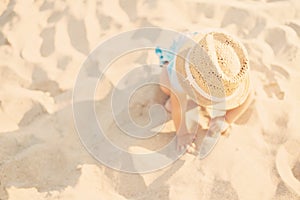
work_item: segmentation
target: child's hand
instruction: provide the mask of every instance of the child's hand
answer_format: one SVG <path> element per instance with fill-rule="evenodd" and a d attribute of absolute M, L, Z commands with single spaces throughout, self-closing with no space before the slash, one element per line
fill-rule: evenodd
<path fill-rule="evenodd" d="M 195 138 L 195 134 L 186 133 L 182 134 L 180 134 L 180 133 L 176 135 L 177 141 L 177 151 L 184 151 L 182 150 L 186 149 L 188 153 L 194 153 L 196 150 L 196 146 L 194 142 Z"/>

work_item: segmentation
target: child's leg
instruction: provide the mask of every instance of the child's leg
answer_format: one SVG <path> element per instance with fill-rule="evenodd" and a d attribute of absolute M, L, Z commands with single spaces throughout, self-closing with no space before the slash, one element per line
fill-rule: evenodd
<path fill-rule="evenodd" d="M 187 151 L 191 153 L 194 152 L 195 148 L 195 144 L 193 142 L 195 137 L 195 133 L 189 133 L 186 126 L 185 112 L 187 111 L 187 100 L 186 95 L 187 94 L 178 92 L 172 91 L 170 96 L 172 107 L 172 113 L 171 113 L 174 124 L 176 129 L 177 143 L 177 150 L 182 150 L 187 147 Z"/>
<path fill-rule="evenodd" d="M 245 102 L 238 107 L 231 110 L 229 110 L 226 112 L 225 119 L 227 123 L 231 124 L 235 122 L 248 108 L 252 102 L 254 94 L 252 93 L 254 92 L 250 92 L 250 93 Z"/>
<path fill-rule="evenodd" d="M 254 95 L 252 91 L 247 98 L 244 103 L 237 107 L 233 109 L 227 111 L 225 115 L 216 117 L 211 119 L 209 123 L 210 128 L 214 131 L 213 132 L 219 131 L 223 132 L 226 131 L 230 124 L 234 123 L 249 107 L 253 99 L 253 97 Z M 224 122 L 226 123 L 223 123 Z"/>
<path fill-rule="evenodd" d="M 164 67 L 162 68 L 162 72 L 160 76 L 160 83 L 163 85 L 160 85 L 160 89 L 167 95 L 170 96 L 170 83 L 168 74 L 167 69 L 168 68 Z"/>
<path fill-rule="evenodd" d="M 176 129 L 177 141 L 177 149 L 180 150 L 186 148 L 189 152 L 193 152 L 196 145 L 192 143 L 194 139 L 194 135 L 193 134 L 189 134 L 185 124 L 185 115 L 182 114 L 181 111 L 185 112 L 187 108 L 187 104 L 186 95 L 182 93 L 179 93 L 171 92 L 170 87 L 171 87 L 168 74 L 167 69 L 166 67 L 163 67 L 162 72 L 160 76 L 160 83 L 163 85 L 160 85 L 161 90 L 167 95 L 170 96 L 165 105 L 165 108 L 170 112 Z M 173 112 L 171 112 L 172 110 L 173 108 Z"/>

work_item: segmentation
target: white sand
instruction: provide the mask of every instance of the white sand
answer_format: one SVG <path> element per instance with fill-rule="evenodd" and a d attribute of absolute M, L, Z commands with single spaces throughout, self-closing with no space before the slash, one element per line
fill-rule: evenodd
<path fill-rule="evenodd" d="M 0 199 L 22 200 L 27 199 L 66 199 L 154 199 L 253 200 L 300 200 L 300 126 L 299 121 L 300 107 L 300 0 L 215 1 L 193 0 L 180 1 L 167 0 L 115 1 L 107 0 L 96 2 L 96 0 L 81 1 L 27 0 L 0 0 L 0 7 Z M 118 33 L 143 26 L 158 26 L 178 31 L 197 30 L 204 28 L 222 28 L 240 38 L 248 50 L 251 63 L 251 76 L 256 94 L 256 101 L 233 127 L 229 136 L 223 137 L 207 159 L 199 161 L 194 155 L 186 154 L 169 167 L 147 174 L 129 174 L 116 171 L 99 164 L 89 155 L 80 142 L 74 126 L 71 104 L 72 89 L 78 72 L 87 54 L 101 42 Z M 174 135 L 174 127 L 170 121 L 156 137 L 146 141 L 132 141 L 128 136 L 124 136 L 110 117 L 108 106 L 110 102 L 107 95 L 123 73 L 141 64 L 149 64 L 158 62 L 153 52 L 146 51 L 124 57 L 117 61 L 106 74 L 108 81 L 104 82 L 105 89 L 97 93 L 97 107 L 99 118 L 105 121 L 107 135 L 122 148 L 134 151 L 152 151 L 165 145 Z M 133 117 L 140 123 L 147 121 L 148 108 L 153 102 L 162 103 L 166 98 L 155 86 L 140 91 L 130 107 Z M 200 123 L 205 127 L 207 120 L 205 116 Z"/>

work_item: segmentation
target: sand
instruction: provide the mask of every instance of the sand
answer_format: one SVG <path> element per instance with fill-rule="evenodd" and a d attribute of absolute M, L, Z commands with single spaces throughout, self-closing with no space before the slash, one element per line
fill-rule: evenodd
<path fill-rule="evenodd" d="M 245 1 L 231 0 L 226 1 L 180 0 L 101 1 L 91 0 L 86 1 L 22 0 L 0 0 L 0 200 L 45 199 L 49 200 L 60 199 L 164 199 L 179 200 L 184 199 L 221 200 L 300 200 L 300 125 L 298 121 L 300 97 L 299 87 L 300 79 L 300 0 L 249 0 Z M 244 115 L 233 125 L 229 135 L 223 136 L 215 149 L 205 160 L 198 160 L 196 155 L 186 154 L 170 166 L 150 173 L 132 174 L 116 171 L 97 162 L 84 148 L 75 129 L 72 110 L 72 92 L 77 75 L 85 58 L 98 44 L 119 33 L 146 26 L 157 26 L 178 31 L 192 31 L 204 28 L 221 28 L 240 38 L 247 48 L 250 57 L 251 77 L 255 94 L 255 101 Z M 143 64 L 156 64 L 158 60 L 152 51 L 143 51 L 130 54 L 113 63 L 96 95 L 96 109 L 99 119 L 105 122 L 104 130 L 109 138 L 123 149 L 138 152 L 152 152 L 166 144 L 175 136 L 174 128 L 170 119 L 154 138 L 147 140 L 133 140 L 120 131 L 110 114 L 110 102 L 108 97 L 123 73 Z M 162 104 L 167 99 L 156 85 L 138 91 L 129 106 L 132 117 L 140 124 L 146 123 L 148 119 L 148 108 L 155 103 Z M 207 115 L 200 118 L 201 127 L 207 127 Z M 137 167 L 142 164 L 133 160 L 132 164 Z M 199 132 L 199 143 L 205 131 Z M 143 165 L 152 164 L 146 160 Z M 123 124 L 129 123 L 124 119 Z"/>

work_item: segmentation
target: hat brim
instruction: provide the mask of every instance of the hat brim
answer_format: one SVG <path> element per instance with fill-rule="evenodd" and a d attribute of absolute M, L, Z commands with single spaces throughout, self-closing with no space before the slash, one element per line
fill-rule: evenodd
<path fill-rule="evenodd" d="M 206 107 L 211 107 L 209 108 L 220 110 L 229 110 L 237 107 L 244 103 L 247 98 L 249 94 L 250 88 L 250 79 L 249 74 L 246 75 L 244 80 L 239 84 L 239 86 L 233 94 L 227 97 L 224 97 L 224 101 L 220 102 L 213 101 L 212 99 L 209 99 L 200 94 L 192 85 L 188 83 L 185 79 L 187 76 L 185 69 L 185 65 L 187 56 L 190 49 L 183 46 L 178 52 L 177 56 L 175 56 L 175 65 L 176 73 L 178 73 L 178 80 L 180 84 L 189 95 L 198 105 Z"/>

